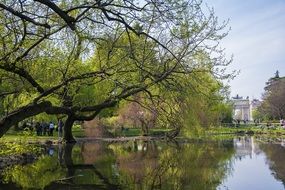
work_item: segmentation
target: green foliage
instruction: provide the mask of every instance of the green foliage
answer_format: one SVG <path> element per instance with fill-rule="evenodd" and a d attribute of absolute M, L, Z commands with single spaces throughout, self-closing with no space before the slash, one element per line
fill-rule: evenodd
<path fill-rule="evenodd" d="M 252 112 L 252 114 L 253 120 L 260 121 L 261 121 L 267 117 L 261 113 L 258 109 L 254 109 Z"/>
<path fill-rule="evenodd" d="M 191 138 L 199 138 L 214 139 L 219 140 L 231 137 L 231 138 L 236 135 L 243 135 L 248 134 L 258 136 L 262 136 L 266 138 L 267 139 L 273 138 L 277 139 L 284 138 L 285 136 L 285 132 L 284 128 L 276 126 L 274 127 L 268 127 L 264 125 L 262 125 L 256 126 L 252 124 L 253 125 L 242 125 L 239 127 L 213 127 L 209 129 L 207 129 L 202 135 L 201 133 L 199 137 L 197 136 L 193 136 L 192 134 Z"/>
<path fill-rule="evenodd" d="M 120 172 L 119 178 L 122 185 L 127 185 L 129 189 L 138 189 L 138 183 L 139 185 L 139 189 L 151 189 L 155 187 L 162 189 L 183 189 L 187 188 L 200 189 L 216 189 L 227 174 L 228 168 L 228 161 L 234 153 L 233 146 L 230 141 L 215 141 L 210 143 L 186 143 L 179 145 L 179 148 L 170 146 L 164 146 L 163 144 L 159 143 L 155 145 L 150 142 L 140 142 L 117 145 L 111 145 L 111 147 L 118 159 Z M 158 146 L 161 149 L 157 149 Z"/>
<path fill-rule="evenodd" d="M 2 136 L 8 128 L 18 122 L 15 118 L 10 126 L 8 121 L 20 110 L 18 120 L 23 120 L 34 115 L 36 120 L 54 120 L 55 117 L 50 117 L 45 114 L 37 115 L 44 112 L 56 115 L 66 115 L 71 118 L 70 121 L 77 120 L 83 121 L 92 119 L 96 116 L 101 117 L 115 116 L 118 107 L 114 107 L 119 102 L 143 92 L 143 103 L 150 105 L 155 97 L 160 96 L 159 100 L 154 100 L 162 113 L 155 123 L 160 127 L 177 129 L 185 124 L 184 119 L 189 118 L 188 125 L 201 126 L 214 125 L 222 120 L 222 107 L 217 105 L 222 102 L 199 97 L 202 93 L 206 96 L 221 99 L 219 93 L 221 82 L 215 79 L 229 78 L 220 68 L 227 66 L 228 62 L 224 58 L 223 52 L 218 45 L 220 40 L 227 34 L 222 32 L 227 23 L 219 25 L 213 11 L 209 8 L 207 14 L 203 10 L 202 1 L 151 1 L 147 2 L 133 1 L 112 1 L 112 3 L 90 2 L 79 0 L 73 0 L 69 2 L 57 1 L 52 4 L 39 2 L 32 6 L 30 1 L 21 0 L 13 2 L 5 1 L 3 11 L 0 15 L 0 57 L 2 61 L 0 67 L 1 85 L 11 93 L 0 100 L 0 107 L 3 107 L 9 118 L 5 122 L 5 129 L 0 130 Z M 18 12 L 24 13 L 29 19 L 20 18 Z M 28 108 L 29 114 L 25 113 L 23 108 Z M 144 119 L 151 118 L 149 112 Z M 59 11 L 64 14 L 53 14 Z M 72 138 L 72 134 L 64 136 Z M 48 106 L 40 107 L 44 103 Z M 57 7 L 57 11 L 51 5 Z M 188 113 L 189 108 L 193 110 Z"/>
<path fill-rule="evenodd" d="M 14 131 L 11 129 L 4 137 L 0 139 L 0 144 L 1 148 L 0 151 L 0 155 L 7 156 L 11 155 L 27 153 L 38 154 L 42 152 L 42 147 L 41 147 L 36 143 L 31 143 L 36 141 L 37 138 L 36 133 L 28 129 L 26 129 L 22 131 Z"/>
<path fill-rule="evenodd" d="M 46 189 L 59 186 L 66 189 L 74 187 L 83 188 L 86 184 L 107 189 L 114 187 L 125 189 L 140 189 L 144 190 L 156 188 L 169 190 L 190 188 L 199 189 L 216 189 L 218 186 L 228 174 L 230 165 L 229 161 L 232 157 L 234 153 L 234 149 L 232 141 L 203 141 L 177 144 L 169 142 L 165 143 L 156 141 L 130 141 L 122 143 L 87 142 L 73 146 L 68 150 L 73 152 L 67 152 L 67 146 L 57 147 L 64 151 L 64 155 L 59 155 L 59 150 L 55 151 L 53 156 L 42 156 L 34 163 L 23 166 L 15 166 L 5 169 L 3 179 L 7 183 L 14 183 L 19 187 L 25 189 Z M 60 156 L 64 159 L 60 161 Z"/>
<path fill-rule="evenodd" d="M 25 142 L 0 142 L 0 156 L 18 155 L 21 154 L 26 153 L 30 153 L 39 154 L 42 150 L 42 148 L 38 146 L 31 144 L 29 144 Z"/>
<path fill-rule="evenodd" d="M 221 182 L 225 176 L 228 169 L 228 159 L 232 156 L 234 152 L 233 148 L 226 149 L 214 147 L 208 144 L 203 144 L 199 147 L 195 144 L 189 144 L 182 146 L 183 150 L 168 149 L 160 155 L 160 163 L 161 167 L 165 170 L 162 175 L 165 181 L 168 185 L 168 189 L 182 189 L 186 187 L 190 187 L 196 189 L 215 189 Z M 172 167 L 166 167 L 169 163 Z"/>
<path fill-rule="evenodd" d="M 41 158 L 34 163 L 30 165 L 26 165 L 24 166 L 18 165 L 14 166 L 11 168 L 7 168 L 4 172 L 4 182 L 8 182 L 11 181 L 17 183 L 21 188 L 43 189 L 49 184 L 53 181 L 59 180 L 65 177 L 66 172 L 64 168 L 59 167 L 59 163 L 53 158 L 55 157 L 46 156 L 42 156 Z"/>
<path fill-rule="evenodd" d="M 181 79 L 179 85 L 181 85 L 179 91 L 166 89 L 161 88 L 160 93 L 165 99 L 165 107 L 171 115 L 159 116 L 167 118 L 161 120 L 164 121 L 172 117 L 174 121 L 179 123 L 184 133 L 184 134 L 191 133 L 200 133 L 204 129 L 212 126 L 216 126 L 221 124 L 221 122 L 231 122 L 232 112 L 232 108 L 231 104 L 227 103 L 225 99 L 227 99 L 221 93 L 224 88 L 221 82 L 217 81 L 211 74 L 203 72 L 204 73 L 197 72 L 190 77 L 186 77 Z"/>
<path fill-rule="evenodd" d="M 259 106 L 257 110 L 257 114 L 259 117 L 262 116 L 262 119 L 276 120 L 283 119 L 285 116 L 285 88 L 285 77 L 280 78 L 279 76 L 274 78 L 270 78 L 268 82 L 266 83 L 265 92 L 263 95 L 263 100 L 261 106 Z"/>
<path fill-rule="evenodd" d="M 74 136 L 80 138 L 81 137 L 85 137 L 85 135 L 84 131 L 81 126 L 82 125 L 73 125 L 72 132 Z"/>

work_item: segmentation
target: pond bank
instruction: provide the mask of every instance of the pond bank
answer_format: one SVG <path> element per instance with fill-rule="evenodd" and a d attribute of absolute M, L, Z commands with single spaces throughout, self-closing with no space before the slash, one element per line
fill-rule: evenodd
<path fill-rule="evenodd" d="M 211 128 L 205 131 L 203 136 L 214 135 L 254 135 L 263 136 L 274 137 L 285 138 L 285 129 L 283 128 L 270 128 L 252 127 L 218 127 L 216 128 Z"/>
<path fill-rule="evenodd" d="M 32 163 L 38 158 L 36 154 L 30 153 L 25 153 L 21 154 L 11 155 L 4 156 L 0 156 L 0 171 L 6 168 L 7 167 L 14 165 L 23 165 L 27 164 Z"/>

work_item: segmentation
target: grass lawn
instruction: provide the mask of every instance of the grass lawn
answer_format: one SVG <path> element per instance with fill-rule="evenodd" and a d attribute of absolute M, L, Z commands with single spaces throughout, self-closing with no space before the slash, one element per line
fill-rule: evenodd
<path fill-rule="evenodd" d="M 285 138 L 285 129 L 279 126 L 280 127 L 275 127 L 269 128 L 271 127 L 257 126 L 252 125 L 250 126 L 231 127 L 214 127 L 209 129 L 204 133 L 207 135 L 215 135 L 226 134 L 242 134 L 259 135 L 271 137 L 281 138 Z"/>
<path fill-rule="evenodd" d="M 213 136 L 238 135 L 242 135 L 246 134 L 267 136 L 271 138 L 285 138 L 285 129 L 280 127 L 271 128 L 255 126 L 253 124 L 249 126 L 231 127 L 213 127 L 205 130 L 200 134 L 195 134 L 189 138 L 212 138 Z M 35 131 L 16 131 L 11 129 L 0 139 L 0 143 L 7 142 L 19 142 L 17 143 L 28 142 L 44 141 L 50 140 L 54 141 L 58 140 L 58 132 L 54 130 L 54 135 L 52 136 L 44 135 L 46 136 L 37 136 Z M 126 128 L 123 130 L 118 130 L 112 133 L 117 137 L 128 137 L 141 136 L 142 132 L 140 128 Z M 81 138 L 85 137 L 84 131 L 80 125 L 74 125 L 72 129 L 74 137 Z M 171 129 L 150 129 L 150 135 L 155 136 L 160 136 L 164 134 Z M 181 134 L 181 139 L 184 136 Z"/>
<path fill-rule="evenodd" d="M 26 130 L 15 131 L 14 129 L 10 129 L 1 139 L 0 137 L 0 143 L 3 142 L 29 142 L 40 141 L 55 140 L 59 140 L 58 133 L 55 129 L 52 136 L 48 136 L 46 133 L 46 135 L 38 136 L 36 135 L 36 131 L 34 130 L 32 131 Z M 84 132 L 80 125 L 74 125 L 72 129 L 72 130 L 74 137 L 79 137 L 77 138 L 84 137 L 85 137 Z"/>
<path fill-rule="evenodd" d="M 20 142 L 18 143 L 24 142 L 28 142 L 45 141 L 50 140 L 55 141 L 59 139 L 57 131 L 54 131 L 53 136 L 43 135 L 45 136 L 38 136 L 36 135 L 36 131 L 26 131 L 20 130 L 22 131 L 16 131 L 12 129 L 11 129 L 1 138 L 0 139 L 0 143 L 3 142 Z M 142 132 L 140 128 L 125 128 L 124 130 L 120 130 L 112 133 L 117 137 L 128 137 L 141 136 Z M 82 129 L 80 125 L 74 125 L 72 129 L 72 134 L 73 132 L 74 137 L 81 138 L 86 137 L 85 134 L 84 129 Z M 150 135 L 163 135 L 170 129 L 150 129 Z"/>

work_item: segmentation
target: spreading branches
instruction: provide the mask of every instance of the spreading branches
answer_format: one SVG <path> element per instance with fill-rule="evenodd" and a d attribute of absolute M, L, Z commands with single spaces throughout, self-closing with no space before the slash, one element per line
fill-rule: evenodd
<path fill-rule="evenodd" d="M 20 92 L 18 91 L 14 91 L 10 92 L 1 92 L 0 94 L 0 98 L 2 98 L 8 95 L 10 95 L 15 94 Z"/>
<path fill-rule="evenodd" d="M 21 77 L 25 78 L 39 93 L 43 93 L 44 91 L 43 87 L 35 80 L 34 79 L 30 74 L 30 73 L 25 70 L 25 69 L 14 66 L 6 65 L 0 65 L 0 69 L 5 70 L 7 72 L 13 73 L 16 74 Z"/>
<path fill-rule="evenodd" d="M 7 11 L 16 16 L 24 20 L 34 24 L 35 25 L 47 28 L 48 29 L 52 28 L 51 27 L 49 24 L 45 23 L 40 23 L 29 17 L 20 12 L 17 11 L 10 7 L 5 6 L 3 3 L 0 3 L 0 8 L 2 8 Z"/>
<path fill-rule="evenodd" d="M 50 8 L 61 17 L 72 30 L 75 30 L 75 19 L 67 14 L 67 13 L 60 8 L 54 3 L 52 1 L 46 0 L 34 0 L 41 3 L 45 5 Z"/>
<path fill-rule="evenodd" d="M 9 74 L 14 80 L 14 85 L 4 80 L 2 85 L 10 89 L 2 92 L 17 92 L 15 96 L 24 98 L 26 105 L 39 105 L 43 102 L 51 102 L 46 108 L 39 106 L 40 110 L 28 107 L 33 110 L 28 116 L 44 112 L 51 114 L 64 114 L 72 116 L 71 123 L 75 120 L 88 120 L 92 119 L 105 109 L 114 107 L 121 101 L 143 92 L 151 99 L 157 95 L 161 88 L 181 91 L 183 86 L 181 81 L 185 82 L 194 73 L 200 71 L 209 74 L 213 74 L 213 78 L 226 75 L 215 70 L 217 66 L 226 66 L 227 64 L 222 51 L 216 43 L 226 35 L 223 31 L 225 24 L 219 25 L 213 11 L 209 9 L 205 13 L 202 9 L 202 2 L 197 0 L 191 1 L 133 1 L 125 0 L 121 1 L 81 0 L 68 3 L 64 1 L 38 0 L 31 1 L 20 0 L 11 2 L 0 3 L 0 8 L 6 13 L 0 12 L 0 73 Z M 22 108 L 23 104 L 19 105 L 15 104 L 14 111 Z M 22 85 L 20 90 L 15 87 Z"/>

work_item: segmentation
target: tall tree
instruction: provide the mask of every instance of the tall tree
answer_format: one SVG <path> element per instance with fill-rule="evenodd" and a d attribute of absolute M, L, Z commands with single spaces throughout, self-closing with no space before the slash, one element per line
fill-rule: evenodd
<path fill-rule="evenodd" d="M 175 78 L 186 75 L 190 75 L 198 68 L 201 63 L 196 55 L 200 52 L 208 56 L 207 63 L 208 67 L 203 71 L 210 73 L 216 78 L 227 77 L 220 68 L 230 63 L 225 60 L 223 52 L 218 45 L 219 41 L 227 34 L 223 32 L 226 22 L 219 25 L 213 11 L 209 9 L 206 13 L 202 10 L 202 2 L 197 0 L 191 1 L 182 0 L 178 1 L 156 1 L 98 0 L 94 1 L 88 0 L 53 1 L 49 0 L 6 0 L 0 2 L 0 64 L 1 86 L 5 85 L 5 91 L 1 90 L 1 101 L 7 102 L 13 98 L 12 104 L 5 103 L 9 108 L 0 121 L 0 137 L 13 125 L 29 117 L 45 112 L 49 114 L 63 114 L 67 116 L 64 131 L 64 139 L 69 142 L 74 141 L 71 131 L 74 121 L 91 120 L 103 110 L 114 106 L 121 100 L 140 92 L 149 93 L 149 89 L 161 84 L 167 84 Z"/>
<path fill-rule="evenodd" d="M 268 79 L 270 80 L 266 83 L 265 92 L 263 95 L 263 101 L 261 105 L 258 109 L 259 111 L 271 119 L 281 119 L 285 117 L 285 77 L 279 77 L 278 71 L 275 73 L 277 73 L 275 77 Z"/>

